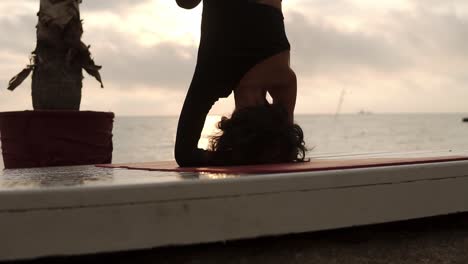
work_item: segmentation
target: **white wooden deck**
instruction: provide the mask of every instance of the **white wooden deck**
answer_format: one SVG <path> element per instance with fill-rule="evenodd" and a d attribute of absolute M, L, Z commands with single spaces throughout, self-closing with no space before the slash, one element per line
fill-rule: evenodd
<path fill-rule="evenodd" d="M 251 176 L 133 171 L 121 169 L 105 169 L 87 166 L 34 169 L 8 170 L 0 172 L 0 261 L 37 258 L 46 256 L 71 255 L 151 248 L 162 246 L 192 244 L 306 232 L 380 223 L 468 211 L 468 161 L 317 172 Z M 436 152 L 349 154 L 322 155 L 321 158 L 406 157 L 467 155 L 468 153 Z"/>

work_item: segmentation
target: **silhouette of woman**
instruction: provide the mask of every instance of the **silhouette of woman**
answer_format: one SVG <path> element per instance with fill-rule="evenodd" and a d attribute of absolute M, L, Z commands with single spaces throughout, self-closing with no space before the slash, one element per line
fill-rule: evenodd
<path fill-rule="evenodd" d="M 181 112 L 178 126 L 175 150 L 175 158 L 180 166 L 229 165 L 300 161 L 304 160 L 305 150 L 302 131 L 294 122 L 294 113 L 297 90 L 297 81 L 295 73 L 290 67 L 290 45 L 286 35 L 281 0 L 204 0 L 201 30 L 201 36 L 196 69 Z M 207 114 L 213 105 L 220 98 L 227 97 L 234 91 L 236 109 L 231 118 L 225 118 L 217 125 L 224 133 L 212 138 L 210 151 L 197 148 Z M 180 7 L 190 9 L 199 5 L 202 0 L 175 0 Z M 273 100 L 271 106 L 266 98 L 268 92 Z"/>

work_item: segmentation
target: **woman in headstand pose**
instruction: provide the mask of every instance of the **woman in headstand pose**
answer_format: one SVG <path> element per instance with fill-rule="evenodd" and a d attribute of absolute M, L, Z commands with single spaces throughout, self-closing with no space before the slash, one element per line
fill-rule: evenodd
<path fill-rule="evenodd" d="M 281 0 L 204 0 L 201 30 L 201 38 L 195 72 L 183 106 L 178 125 L 175 152 L 175 158 L 180 166 L 237 165 L 303 161 L 306 152 L 302 129 L 294 123 L 294 113 L 297 90 L 297 81 L 295 73 L 290 67 L 290 46 L 285 31 Z M 224 117 L 218 125 L 222 133 L 211 138 L 211 145 L 209 150 L 198 149 L 198 144 L 207 114 L 215 102 L 220 98 L 228 97 L 234 90 L 236 108 L 231 118 Z M 190 9 L 199 5 L 202 0 L 175 0 L 180 7 Z M 272 105 L 266 100 L 267 92 L 272 97 Z"/>

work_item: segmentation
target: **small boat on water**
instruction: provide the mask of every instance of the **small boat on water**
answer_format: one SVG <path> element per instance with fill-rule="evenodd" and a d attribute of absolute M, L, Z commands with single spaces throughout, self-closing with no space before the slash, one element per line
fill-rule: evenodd
<path fill-rule="evenodd" d="M 312 166 L 319 169 L 308 171 L 255 173 L 239 172 L 231 174 L 213 169 L 209 172 L 180 172 L 137 170 L 85 166 L 7 170 L 0 171 L 0 232 L 3 241 L 0 253 L 0 261 L 33 259 L 50 256 L 67 256 L 146 249 L 168 246 L 196 244 L 300 233 L 413 219 L 463 212 L 468 212 L 468 152 L 421 152 L 408 153 L 332 154 L 313 157 Z M 128 168 L 166 168 L 168 163 L 123 165 Z"/>
<path fill-rule="evenodd" d="M 362 109 L 362 111 L 361 109 L 358 113 L 358 115 L 372 115 L 373 113 L 373 112 Z"/>

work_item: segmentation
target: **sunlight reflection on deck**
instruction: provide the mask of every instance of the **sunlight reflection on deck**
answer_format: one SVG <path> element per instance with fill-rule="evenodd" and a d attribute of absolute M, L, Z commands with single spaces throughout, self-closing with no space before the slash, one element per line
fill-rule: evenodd
<path fill-rule="evenodd" d="M 212 180 L 219 180 L 226 179 L 237 178 L 241 176 L 237 174 L 232 174 L 214 173 L 200 173 L 198 177 L 199 179 Z"/>

